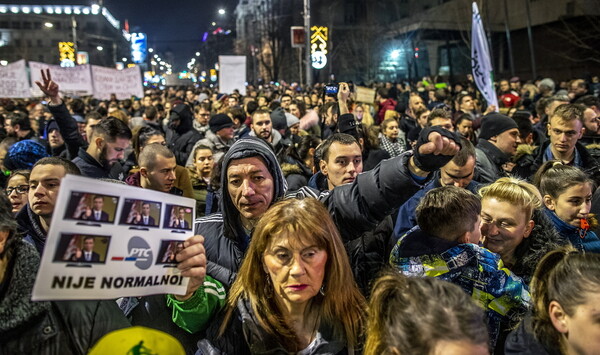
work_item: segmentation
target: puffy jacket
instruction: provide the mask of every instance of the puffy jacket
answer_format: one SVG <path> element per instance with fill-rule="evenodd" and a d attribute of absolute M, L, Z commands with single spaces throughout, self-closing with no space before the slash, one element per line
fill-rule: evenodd
<path fill-rule="evenodd" d="M 406 276 L 417 277 L 435 277 L 458 285 L 474 299 L 485 310 L 488 317 L 488 329 L 490 333 L 490 344 L 493 348 L 505 329 L 515 324 L 523 318 L 530 305 L 530 296 L 527 286 L 523 280 L 504 267 L 499 255 L 474 244 L 464 244 L 435 237 L 428 234 L 416 227 L 398 241 L 390 256 L 390 264 Z"/>
<path fill-rule="evenodd" d="M 33 247 L 19 237 L 13 236 L 11 243 L 6 245 L 9 258 L 9 265 L 5 272 L 5 280 L 0 286 L 0 354 L 87 354 L 90 348 L 103 336 L 111 331 L 131 326 L 114 301 L 88 301 L 34 302 L 30 300 L 35 278 L 40 262 L 39 255 Z"/>
<path fill-rule="evenodd" d="M 583 251 L 596 253 L 600 253 L 600 239 L 593 231 L 573 226 L 565 222 L 558 217 L 555 212 L 545 209 L 546 214 L 552 222 L 564 241 L 567 241 L 571 243 L 573 247 L 580 251 Z"/>

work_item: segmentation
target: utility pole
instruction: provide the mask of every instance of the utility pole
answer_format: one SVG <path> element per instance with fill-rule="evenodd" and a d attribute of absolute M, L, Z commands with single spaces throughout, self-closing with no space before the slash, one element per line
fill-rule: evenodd
<path fill-rule="evenodd" d="M 509 21 L 508 16 L 508 11 L 507 0 L 504 0 L 504 8 L 505 26 L 506 36 L 508 48 L 509 55 L 509 59 L 511 75 L 513 78 L 515 75 L 515 71 L 513 55 L 511 37 Z"/>
<path fill-rule="evenodd" d="M 528 0 L 524 0 L 526 5 L 527 25 L 528 38 L 530 50 L 530 54 L 531 66 L 532 73 L 534 80 L 537 76 L 537 72 L 536 68 L 534 48 L 532 34 L 531 24 L 530 1 Z"/>
<path fill-rule="evenodd" d="M 312 62 L 311 58 L 310 41 L 311 36 L 310 33 L 310 0 L 304 0 L 304 23 L 306 35 L 306 51 L 305 55 L 306 65 L 306 83 L 307 87 L 312 86 L 312 71 L 311 66 Z"/>

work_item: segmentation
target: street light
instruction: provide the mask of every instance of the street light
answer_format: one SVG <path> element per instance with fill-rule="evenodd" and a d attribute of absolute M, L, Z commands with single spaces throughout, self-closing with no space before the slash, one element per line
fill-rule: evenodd
<path fill-rule="evenodd" d="M 225 9 L 222 8 L 218 10 L 218 14 L 221 15 L 225 15 L 226 12 Z"/>
<path fill-rule="evenodd" d="M 45 22 L 44 25 L 46 28 L 53 28 L 54 26 L 54 24 L 50 22 Z"/>
<path fill-rule="evenodd" d="M 148 51 L 150 53 L 151 53 L 155 50 L 153 48 L 149 48 Z"/>
<path fill-rule="evenodd" d="M 391 59 L 395 60 L 399 58 L 400 56 L 400 50 L 398 49 L 394 50 L 390 53 L 390 55 Z"/>
<path fill-rule="evenodd" d="M 196 52 L 195 54 L 196 56 L 200 56 L 200 52 Z"/>
<path fill-rule="evenodd" d="M 103 49 L 103 47 L 101 46 L 97 46 L 97 50 L 100 51 L 104 50 Z"/>

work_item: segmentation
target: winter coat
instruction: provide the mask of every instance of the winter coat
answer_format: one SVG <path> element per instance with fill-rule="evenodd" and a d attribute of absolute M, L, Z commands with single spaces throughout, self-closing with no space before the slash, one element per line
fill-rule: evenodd
<path fill-rule="evenodd" d="M 23 235 L 25 241 L 35 246 L 40 256 L 42 254 L 46 240 L 46 231 L 42 228 L 39 217 L 33 213 L 29 204 L 27 204 L 16 214 L 16 219 L 18 226 L 18 230 L 21 235 Z"/>
<path fill-rule="evenodd" d="M 112 166 L 108 167 L 103 166 L 95 159 L 91 156 L 80 146 L 78 153 L 78 156 L 71 161 L 80 169 L 82 175 L 84 176 L 98 179 L 105 178 L 113 179 L 123 181 L 125 178 L 125 173 L 120 162 L 115 162 Z"/>
<path fill-rule="evenodd" d="M 473 244 L 464 244 L 435 237 L 426 233 L 416 227 L 398 241 L 390 256 L 390 264 L 406 276 L 417 277 L 435 277 L 458 285 L 466 292 L 486 311 L 490 336 L 490 345 L 494 348 L 503 331 L 512 324 L 516 325 L 522 318 L 528 309 L 531 301 L 527 286 L 523 280 L 504 267 L 499 255 L 477 245 Z"/>
<path fill-rule="evenodd" d="M 531 314 L 528 314 L 519 325 L 518 327 L 509 334 L 505 342 L 504 355 L 561 355 L 561 352 L 557 349 L 551 349 L 548 351 L 535 337 L 533 333 L 532 318 Z"/>
<path fill-rule="evenodd" d="M 547 152 L 550 144 L 549 139 L 544 143 L 535 149 L 532 154 L 528 154 L 524 155 L 515 161 L 516 165 L 513 169 L 513 174 L 525 179 L 531 179 L 541 165 L 549 159 Z M 575 149 L 580 164 L 573 164 L 594 177 L 597 173 L 598 169 L 600 166 L 585 146 L 578 142 L 576 142 Z M 554 157 L 550 157 L 551 160 Z"/>
<path fill-rule="evenodd" d="M 176 160 L 178 165 L 185 166 L 196 142 L 202 139 L 202 135 L 197 130 L 193 129 L 193 115 L 188 105 L 180 104 L 175 106 L 171 109 L 170 124 L 175 117 L 179 120 L 179 124 L 174 127 L 171 123 L 171 127 L 166 129 L 166 139 L 169 149 L 175 154 Z"/>
<path fill-rule="evenodd" d="M 218 330 L 223 319 L 222 313 L 207 330 L 207 338 L 202 340 L 198 343 L 199 347 L 197 354 L 285 354 L 289 353 L 283 345 L 273 336 L 260 327 L 250 304 L 247 300 L 242 299 L 237 302 L 237 307 L 232 316 L 223 336 L 218 337 Z M 303 355 L 316 354 L 348 354 L 345 339 L 336 338 L 335 334 L 340 334 L 339 328 L 336 333 L 333 326 L 321 320 L 315 340 L 302 352 Z"/>
<path fill-rule="evenodd" d="M 311 170 L 303 163 L 298 161 L 296 164 L 288 163 L 282 163 L 281 167 L 287 182 L 289 190 L 293 191 L 299 189 L 304 186 L 308 186 L 308 181 L 311 177 L 313 175 Z"/>
<path fill-rule="evenodd" d="M 216 134 L 209 130 L 206 134 L 205 138 L 200 140 L 196 142 L 190 152 L 194 152 L 197 146 L 202 145 L 209 147 L 213 152 L 213 157 L 215 162 L 218 163 L 223 155 L 227 152 L 235 140 L 233 139 L 229 141 L 224 141 L 218 136 Z M 193 156 L 190 155 L 185 165 L 186 167 L 193 166 Z"/>
<path fill-rule="evenodd" d="M 365 149 L 362 154 L 363 162 L 363 172 L 371 170 L 377 166 L 382 160 L 388 159 L 391 157 L 387 151 L 380 149 L 368 149 L 370 150 Z"/>
<path fill-rule="evenodd" d="M 48 109 L 52 114 L 58 126 L 64 141 L 67 153 L 67 158 L 70 160 L 74 159 L 78 154 L 79 148 L 87 149 L 88 145 L 79 132 L 77 121 L 72 116 L 64 103 L 58 105 L 49 104 Z"/>
<path fill-rule="evenodd" d="M 32 246 L 17 236 L 12 236 L 7 248 L 10 262 L 5 272 L 5 278 L 0 287 L 0 354 L 87 354 L 91 347 L 103 336 L 112 331 L 131 326 L 114 301 L 63 301 L 59 302 L 31 301 L 31 294 L 40 263 L 40 257 Z"/>
<path fill-rule="evenodd" d="M 552 222 L 563 240 L 571 243 L 573 247 L 580 251 L 592 252 L 595 253 L 600 253 L 600 239 L 593 231 L 573 226 L 565 222 L 558 217 L 555 212 L 545 209 L 546 214 Z"/>
<path fill-rule="evenodd" d="M 338 228 L 345 245 L 353 245 L 348 255 L 357 255 L 353 260 L 365 260 L 366 256 L 363 246 L 372 244 L 367 241 L 350 243 L 366 232 L 375 230 L 378 224 L 418 190 L 419 185 L 413 181 L 406 165 L 412 153 L 408 152 L 399 157 L 384 161 L 376 168 L 368 172 L 359 174 L 354 183 L 340 186 L 330 191 L 320 192 L 307 187 L 288 194 L 289 198 L 297 197 L 302 198 L 308 197 L 317 198 L 325 204 Z M 242 261 L 250 240 L 250 231 L 244 230 L 237 210 L 231 201 L 227 189 L 226 173 L 222 175 L 222 197 L 220 201 L 222 212 L 197 219 L 195 223 L 195 234 L 204 235 L 207 261 L 207 274 L 219 281 L 227 288 L 231 286 Z M 273 153 L 262 140 L 248 138 L 247 145 L 238 145 L 235 150 L 230 149 L 224 158 L 223 167 L 225 172 L 231 160 L 260 155 L 266 163 L 274 181 L 273 201 L 284 197 L 287 187 L 286 181 Z M 354 272 L 361 272 L 357 265 L 352 265 Z"/>
<path fill-rule="evenodd" d="M 502 168 L 502 165 L 510 161 L 510 157 L 488 141 L 484 139 L 479 139 L 476 149 L 476 163 L 475 180 L 481 183 L 491 183 L 502 177 L 507 176 L 507 175 Z"/>

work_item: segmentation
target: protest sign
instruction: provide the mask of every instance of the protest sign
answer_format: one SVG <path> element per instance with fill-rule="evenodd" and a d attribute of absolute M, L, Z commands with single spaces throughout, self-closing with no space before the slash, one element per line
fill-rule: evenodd
<path fill-rule="evenodd" d="M 106 100 L 110 99 L 111 94 L 115 94 L 118 100 L 130 99 L 132 95 L 138 97 L 143 97 L 142 77 L 139 67 L 134 67 L 120 70 L 92 65 L 91 68 L 94 90 L 94 96 L 101 100 Z"/>
<path fill-rule="evenodd" d="M 67 175 L 62 182 L 33 291 L 32 300 L 111 299 L 120 297 L 139 296 L 164 293 L 185 294 L 189 279 L 182 276 L 176 266 L 175 256 L 183 247 L 183 241 L 192 235 L 195 200 L 137 187 L 105 182 L 79 176 Z"/>
<path fill-rule="evenodd" d="M 243 93 L 246 86 L 246 56 L 219 56 L 219 93 L 231 94 L 236 89 Z"/>
<path fill-rule="evenodd" d="M 373 105 L 373 104 L 375 100 L 375 89 L 364 87 L 357 86 L 356 89 L 356 101 Z"/>
<path fill-rule="evenodd" d="M 19 60 L 19 61 L 11 63 L 5 66 L 0 66 L 0 84 L 0 98 L 23 98 L 30 97 L 30 91 L 25 64 L 25 60 Z"/>
<path fill-rule="evenodd" d="M 90 65 L 82 65 L 71 67 L 61 67 L 57 65 L 51 65 L 43 63 L 30 61 L 29 64 L 31 75 L 32 88 L 31 92 L 33 96 L 44 96 L 40 89 L 35 85 L 35 81 L 42 82 L 41 71 L 43 69 L 50 69 L 52 80 L 58 84 L 62 92 L 82 96 L 93 94 L 93 89 L 90 69 Z"/>

